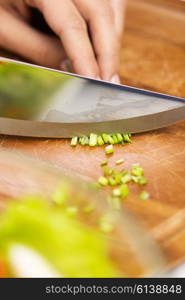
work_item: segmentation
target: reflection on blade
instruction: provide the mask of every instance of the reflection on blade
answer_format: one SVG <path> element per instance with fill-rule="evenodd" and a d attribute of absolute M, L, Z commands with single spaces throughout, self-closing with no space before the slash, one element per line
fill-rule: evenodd
<path fill-rule="evenodd" d="M 137 132 L 149 130 L 161 127 L 185 119 L 185 100 L 183 99 L 142 90 L 125 86 L 117 85 L 85 78 L 66 73 L 5 59 L 0 59 L 0 117 L 1 133 L 33 136 L 54 137 L 69 137 L 75 134 L 85 134 L 96 130 L 98 132 L 106 132 L 122 131 Z M 11 127 L 18 125 L 18 130 Z M 4 131 L 5 126 L 8 128 Z"/>

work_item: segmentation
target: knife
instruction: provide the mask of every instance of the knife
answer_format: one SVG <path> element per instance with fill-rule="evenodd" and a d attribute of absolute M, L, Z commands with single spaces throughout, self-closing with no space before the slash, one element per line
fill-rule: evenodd
<path fill-rule="evenodd" d="M 0 134 L 37 137 L 62 138 L 85 135 L 94 132 L 100 134 L 105 132 L 108 133 L 121 132 L 134 133 L 143 132 L 160 128 L 185 119 L 185 99 L 123 85 L 119 85 L 103 81 L 93 79 L 69 73 L 43 67 L 14 60 L 0 57 Z"/>

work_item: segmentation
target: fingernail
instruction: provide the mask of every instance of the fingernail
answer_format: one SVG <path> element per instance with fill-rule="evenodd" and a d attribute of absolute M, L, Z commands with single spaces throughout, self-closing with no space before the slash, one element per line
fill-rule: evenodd
<path fill-rule="evenodd" d="M 110 81 L 113 83 L 118 84 L 122 83 L 120 82 L 120 78 L 118 74 L 114 74 L 116 75 L 113 75 Z"/>
<path fill-rule="evenodd" d="M 60 65 L 61 70 L 68 72 L 72 72 L 73 71 L 71 63 L 69 59 L 66 59 L 63 61 L 62 62 Z"/>
<path fill-rule="evenodd" d="M 99 80 L 100 80 L 102 79 L 98 76 L 94 79 Z"/>

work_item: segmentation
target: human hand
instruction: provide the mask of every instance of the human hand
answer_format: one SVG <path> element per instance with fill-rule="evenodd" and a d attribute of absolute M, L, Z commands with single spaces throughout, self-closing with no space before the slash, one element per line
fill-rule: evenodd
<path fill-rule="evenodd" d="M 29 59 L 38 64 L 54 68 L 65 69 L 65 61 L 69 58 L 75 73 L 95 78 L 101 78 L 108 81 L 119 82 L 118 72 L 119 54 L 119 50 L 123 28 L 124 10 L 126 0 L 30 0 L 0 0 L 0 16 L 1 20 L 0 35 L 0 45 L 17 53 Z M 57 37 L 48 36 L 36 30 L 29 25 L 30 15 L 30 6 L 37 8 L 43 15 L 50 28 L 56 33 Z"/>

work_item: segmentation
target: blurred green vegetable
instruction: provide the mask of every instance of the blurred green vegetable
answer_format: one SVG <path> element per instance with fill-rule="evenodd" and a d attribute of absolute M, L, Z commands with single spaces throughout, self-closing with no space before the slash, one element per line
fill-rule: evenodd
<path fill-rule="evenodd" d="M 45 107 L 47 102 L 49 103 L 50 97 L 57 91 L 61 84 L 62 80 L 66 81 L 66 75 L 63 79 L 61 74 L 53 73 L 53 76 L 51 76 L 51 72 L 46 72 L 45 70 L 28 67 L 23 65 L 3 63 L 4 64 L 0 64 L 0 117 L 8 117 L 12 118 L 14 117 L 22 119 L 30 119 L 34 118 L 44 105 Z"/>
<path fill-rule="evenodd" d="M 15 202 L 10 204 L 5 213 L 0 216 L 0 253 L 8 257 L 8 249 L 13 245 L 19 243 L 34 249 L 49 261 L 52 265 L 62 276 L 69 277 L 113 277 L 118 275 L 108 254 L 108 247 L 107 242 L 103 236 L 96 230 L 89 227 L 71 216 L 76 212 L 74 207 L 66 211 L 48 204 L 43 200 L 38 197 L 33 196 Z M 112 229 L 112 225 L 107 224 L 107 218 L 102 225 L 105 231 Z"/>

